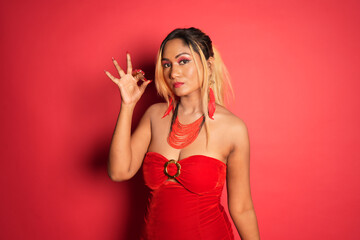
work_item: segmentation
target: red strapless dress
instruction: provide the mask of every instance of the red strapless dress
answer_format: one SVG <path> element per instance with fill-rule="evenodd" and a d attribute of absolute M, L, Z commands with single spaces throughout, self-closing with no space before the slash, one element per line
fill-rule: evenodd
<path fill-rule="evenodd" d="M 220 203 L 221 194 L 224 186 L 226 175 L 226 164 L 217 159 L 201 155 L 194 155 L 178 161 L 178 164 L 170 161 L 160 154 L 155 152 L 148 152 L 145 157 L 143 164 L 143 172 L 145 183 L 151 190 L 145 220 L 145 225 L 143 230 L 141 239 L 148 240 L 189 240 L 193 239 L 200 240 L 227 240 L 234 239 L 232 228 L 226 213 L 223 207 Z M 175 176 L 176 183 L 168 180 L 168 176 Z M 164 172 L 166 167 L 168 175 Z"/>

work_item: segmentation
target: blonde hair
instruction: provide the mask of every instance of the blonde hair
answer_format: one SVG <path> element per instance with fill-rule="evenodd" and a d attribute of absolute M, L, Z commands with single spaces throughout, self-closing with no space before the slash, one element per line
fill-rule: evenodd
<path fill-rule="evenodd" d="M 195 28 L 189 28 L 185 29 L 176 29 L 169 34 L 164 40 L 161 45 L 157 55 L 157 59 L 155 71 L 155 83 L 158 94 L 161 96 L 170 104 L 170 98 L 175 99 L 175 97 L 164 77 L 162 64 L 161 63 L 163 51 L 167 41 L 174 39 L 182 39 L 189 47 L 197 69 L 198 75 L 201 71 L 200 66 L 203 70 L 203 77 L 202 82 L 199 75 L 199 79 L 202 83 L 201 89 L 202 105 L 202 109 L 205 116 L 205 127 L 208 141 L 209 133 L 209 128 L 208 124 L 209 118 L 208 112 L 209 92 L 209 88 L 211 87 L 214 93 L 216 103 L 223 106 L 225 98 L 229 93 L 233 93 L 230 80 L 230 77 L 226 67 L 224 64 L 220 55 L 216 48 L 212 46 L 212 42 L 208 36 L 200 30 Z M 211 71 L 208 66 L 208 61 L 211 56 L 214 60 L 211 64 Z M 196 60 L 195 54 L 199 54 L 201 61 L 199 64 Z M 176 103 L 173 100 L 174 108 Z"/>

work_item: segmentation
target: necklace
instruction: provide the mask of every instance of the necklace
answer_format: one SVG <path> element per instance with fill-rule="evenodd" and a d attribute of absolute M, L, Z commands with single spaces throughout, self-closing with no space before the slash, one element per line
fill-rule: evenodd
<path fill-rule="evenodd" d="M 187 146 L 193 142 L 197 137 L 199 133 L 201 128 L 205 121 L 205 118 L 203 114 L 199 119 L 198 119 L 192 123 L 188 124 L 181 124 L 178 119 L 177 115 L 178 109 L 178 105 L 177 103 L 173 116 L 169 135 L 168 136 L 167 140 L 170 146 L 177 149 L 181 149 Z"/>

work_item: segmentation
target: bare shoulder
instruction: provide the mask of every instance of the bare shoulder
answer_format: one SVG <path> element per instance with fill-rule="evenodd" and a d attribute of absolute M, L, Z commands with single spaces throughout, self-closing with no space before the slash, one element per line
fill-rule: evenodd
<path fill-rule="evenodd" d="M 232 143 L 235 145 L 241 144 L 248 143 L 248 131 L 245 122 L 223 106 L 218 105 L 216 111 L 216 116 L 215 114 L 216 119 L 218 122 L 217 126 L 222 129 L 223 132 L 230 138 Z"/>
<path fill-rule="evenodd" d="M 223 106 L 218 105 L 217 107 L 216 116 L 215 116 L 219 121 L 219 125 L 222 124 L 220 125 L 224 126 L 232 132 L 238 132 L 236 133 L 244 132 L 242 133 L 247 132 L 247 128 L 245 122 Z"/>
<path fill-rule="evenodd" d="M 167 103 L 156 103 L 152 105 L 147 109 L 146 114 L 152 119 L 154 117 L 159 118 L 159 116 L 163 116 L 163 115 L 168 107 Z"/>

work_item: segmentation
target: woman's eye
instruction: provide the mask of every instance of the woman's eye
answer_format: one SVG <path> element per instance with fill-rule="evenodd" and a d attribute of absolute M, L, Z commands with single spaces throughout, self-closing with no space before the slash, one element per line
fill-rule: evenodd
<path fill-rule="evenodd" d="M 183 65 L 189 62 L 190 60 L 187 59 L 183 59 L 178 62 L 180 63 L 178 64 Z"/>
<path fill-rule="evenodd" d="M 164 62 L 163 67 L 166 68 L 170 67 L 170 63 L 165 63 Z"/>

